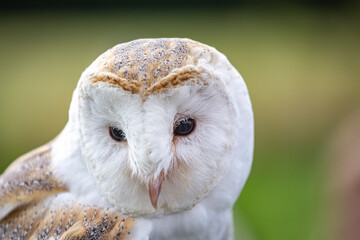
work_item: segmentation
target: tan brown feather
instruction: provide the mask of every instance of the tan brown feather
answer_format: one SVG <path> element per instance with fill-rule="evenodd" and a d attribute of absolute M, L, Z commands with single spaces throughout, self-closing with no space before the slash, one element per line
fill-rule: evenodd
<path fill-rule="evenodd" d="M 43 199 L 51 195 L 66 191 L 67 189 L 54 175 L 50 165 L 51 162 L 50 145 L 45 145 L 21 157 L 11 164 L 9 167 L 0 178 L 0 209 L 6 206 L 17 206 Z"/>
<path fill-rule="evenodd" d="M 133 93 L 139 93 L 143 98 L 153 93 L 161 92 L 171 87 L 180 86 L 189 81 L 198 83 L 202 81 L 200 75 L 202 72 L 197 66 L 196 58 L 193 54 L 193 50 L 197 48 L 197 54 L 200 52 L 206 53 L 211 51 L 209 47 L 198 42 L 187 39 L 142 39 L 118 45 L 107 51 L 94 62 L 95 70 L 94 74 L 89 79 L 92 83 L 105 82 L 120 87 L 126 91 Z"/>
<path fill-rule="evenodd" d="M 45 202 L 34 203 L 21 207 L 14 211 L 7 217 L 0 222 L 0 239 L 63 239 L 61 240 L 70 239 L 74 240 L 77 239 L 95 239 L 99 240 L 104 239 L 131 239 L 132 235 L 132 231 L 135 224 L 135 218 L 127 217 L 118 213 L 112 209 L 104 209 L 94 206 L 82 205 L 74 203 L 69 203 L 57 208 L 47 206 Z"/>

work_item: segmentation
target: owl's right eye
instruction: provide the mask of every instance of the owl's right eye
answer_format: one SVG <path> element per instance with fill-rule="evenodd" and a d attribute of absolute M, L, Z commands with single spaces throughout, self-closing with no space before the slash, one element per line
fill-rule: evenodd
<path fill-rule="evenodd" d="M 109 129 L 109 133 L 112 138 L 116 141 L 124 141 L 126 138 L 125 134 L 122 130 L 115 127 L 110 126 Z"/>

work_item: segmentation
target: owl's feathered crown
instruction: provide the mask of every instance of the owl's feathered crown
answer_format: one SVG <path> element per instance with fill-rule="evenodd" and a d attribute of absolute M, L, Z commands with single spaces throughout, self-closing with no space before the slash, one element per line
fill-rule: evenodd
<path fill-rule="evenodd" d="M 210 54 L 213 48 L 189 39 L 142 39 L 131 42 L 117 45 L 104 53 L 91 65 L 93 69 L 97 69 L 87 79 L 93 83 L 104 82 L 120 87 L 132 93 L 138 93 L 143 96 L 164 91 L 169 87 L 180 86 L 186 82 L 191 81 L 201 85 L 201 80 L 200 75 L 205 73 L 204 69 L 199 68 L 198 63 L 200 54 Z"/>

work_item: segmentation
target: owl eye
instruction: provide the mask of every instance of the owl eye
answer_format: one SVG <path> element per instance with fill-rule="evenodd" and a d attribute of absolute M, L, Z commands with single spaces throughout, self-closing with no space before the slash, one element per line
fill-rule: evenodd
<path fill-rule="evenodd" d="M 185 119 L 180 121 L 175 125 L 174 134 L 178 136 L 185 136 L 189 134 L 194 130 L 195 126 L 195 120 L 191 118 L 187 119 Z"/>
<path fill-rule="evenodd" d="M 109 127 L 109 133 L 112 138 L 116 141 L 124 141 L 125 139 L 125 133 L 121 130 L 115 127 Z"/>

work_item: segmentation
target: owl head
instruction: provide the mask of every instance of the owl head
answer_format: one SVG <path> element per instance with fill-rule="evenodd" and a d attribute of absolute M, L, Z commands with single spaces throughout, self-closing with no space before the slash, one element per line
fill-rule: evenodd
<path fill-rule="evenodd" d="M 231 207 L 238 196 L 248 176 L 252 160 L 253 144 L 253 117 L 251 104 L 246 86 L 240 75 L 223 54 L 211 47 L 188 39 L 142 39 L 117 45 L 99 56 L 82 74 L 73 97 L 70 113 L 70 123 L 77 124 L 81 151 L 81 158 L 96 188 L 111 205 L 123 213 L 135 216 L 146 216 L 175 213 L 193 208 L 198 203 L 204 201 L 215 201 L 220 206 Z"/>

